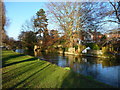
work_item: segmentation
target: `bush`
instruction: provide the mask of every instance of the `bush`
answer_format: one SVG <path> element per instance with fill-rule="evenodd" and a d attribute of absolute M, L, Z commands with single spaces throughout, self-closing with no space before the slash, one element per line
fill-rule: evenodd
<path fill-rule="evenodd" d="M 93 50 L 100 50 L 99 46 L 96 44 L 97 45 L 93 45 Z"/>
<path fill-rule="evenodd" d="M 67 41 L 64 40 L 60 40 L 60 44 L 63 44 Z"/>
<path fill-rule="evenodd" d="M 78 49 L 78 45 L 76 45 L 74 47 L 76 51 Z"/>
<path fill-rule="evenodd" d="M 109 47 L 107 45 L 106 47 L 102 47 L 102 51 L 104 54 L 109 52 Z"/>
<path fill-rule="evenodd" d="M 85 46 L 89 47 L 94 50 L 100 50 L 100 47 L 95 43 L 89 43 Z"/>

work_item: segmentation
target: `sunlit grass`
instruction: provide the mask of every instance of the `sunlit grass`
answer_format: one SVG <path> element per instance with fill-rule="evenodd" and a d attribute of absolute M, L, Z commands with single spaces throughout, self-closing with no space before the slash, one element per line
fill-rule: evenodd
<path fill-rule="evenodd" d="M 67 88 L 71 87 L 75 88 L 77 87 L 81 88 L 85 88 L 89 87 L 90 88 L 99 87 L 103 88 L 106 87 L 110 87 L 110 86 L 97 82 L 89 78 L 87 78 L 79 74 L 73 73 L 72 71 L 64 69 L 64 68 L 56 66 L 56 65 L 50 63 L 45 61 L 39 60 L 38 59 L 28 55 L 25 55 L 13 52 L 14 51 L 2 51 L 2 63 L 3 61 L 2 75 L 3 81 L 2 79 L 3 88 L 62 88 L 60 87 Z"/>

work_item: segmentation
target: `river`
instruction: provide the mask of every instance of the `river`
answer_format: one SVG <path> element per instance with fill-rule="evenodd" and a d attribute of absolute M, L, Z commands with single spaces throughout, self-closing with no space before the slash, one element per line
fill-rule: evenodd
<path fill-rule="evenodd" d="M 64 67 L 70 67 L 72 71 L 76 72 L 77 73 L 83 74 L 83 75 L 92 77 L 93 78 L 98 81 L 111 85 L 115 87 L 120 87 L 120 58 L 114 59 L 115 60 L 105 59 L 90 57 L 77 56 L 73 55 L 67 55 L 52 53 L 43 53 L 39 52 L 38 54 L 37 52 L 37 57 L 41 59 L 42 60 L 48 61 L 59 66 Z M 24 53 L 24 50 L 16 50 L 16 52 Z M 26 52 L 25 54 L 27 54 Z M 33 55 L 32 53 L 31 55 Z"/>

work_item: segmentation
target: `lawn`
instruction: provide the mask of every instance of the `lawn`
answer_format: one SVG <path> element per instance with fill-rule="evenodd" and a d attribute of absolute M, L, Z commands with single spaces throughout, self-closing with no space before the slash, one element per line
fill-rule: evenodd
<path fill-rule="evenodd" d="M 71 71 L 58 66 L 42 60 L 40 60 L 34 57 L 27 55 L 21 54 L 11 51 L 2 51 L 2 87 L 5 88 L 107 88 L 111 87 L 111 86 L 98 82 L 92 79 L 79 74 L 77 74 Z"/>

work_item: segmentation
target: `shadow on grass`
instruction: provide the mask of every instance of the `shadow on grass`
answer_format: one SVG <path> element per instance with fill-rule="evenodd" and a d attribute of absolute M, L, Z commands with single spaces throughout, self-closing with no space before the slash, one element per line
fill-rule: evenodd
<path fill-rule="evenodd" d="M 71 71 L 70 72 L 67 76 L 66 74 L 65 80 L 64 78 L 62 85 L 60 86 L 63 88 L 111 88 L 111 86 L 101 83 L 96 81 L 91 78 L 88 78 L 82 75 L 75 73 Z"/>
<path fill-rule="evenodd" d="M 20 67 L 15 68 L 10 70 L 10 71 L 2 73 L 3 75 L 8 73 L 19 69 L 19 68 L 23 68 L 24 66 L 24 68 L 34 63 L 32 61 L 31 63 L 20 65 Z"/>
<path fill-rule="evenodd" d="M 23 61 L 13 62 L 8 64 L 4 64 L 6 63 L 4 61 L 2 67 L 10 66 L 11 65 L 21 63 L 23 62 L 36 60 L 38 58 L 29 58 L 31 59 L 21 60 Z"/>
<path fill-rule="evenodd" d="M 10 88 L 15 88 L 24 82 L 28 79 L 36 74 L 46 68 L 52 64 L 48 64 L 48 65 L 42 68 L 35 72 L 31 75 L 23 80 L 12 87 Z"/>
<path fill-rule="evenodd" d="M 12 58 L 20 57 L 21 56 L 25 56 L 24 54 L 20 54 L 14 55 L 16 54 L 12 55 L 11 55 L 7 57 L 3 58 L 2 57 L 2 61 L 3 63 L 8 60 Z"/>
<path fill-rule="evenodd" d="M 12 79 L 16 78 L 21 75 L 25 73 L 26 73 L 26 72 L 31 70 L 32 71 L 35 67 L 33 66 L 36 66 L 35 63 L 30 64 L 33 65 L 29 68 L 25 69 L 27 67 L 29 67 L 29 65 L 27 65 L 23 67 L 20 68 L 23 69 L 18 72 L 16 69 L 16 71 L 12 70 L 14 71 L 10 71 L 16 73 L 15 75 L 11 76 L 9 77 L 11 78 L 7 77 L 3 77 L 4 81 L 3 79 L 3 83 L 2 81 L 3 84 L 8 82 Z M 46 64 L 44 62 L 42 63 L 39 64 L 41 65 Z M 18 69 L 19 71 L 19 68 Z M 8 79 L 6 79 L 6 78 L 7 78 Z M 4 78 L 5 78 L 5 79 L 4 79 Z"/>

